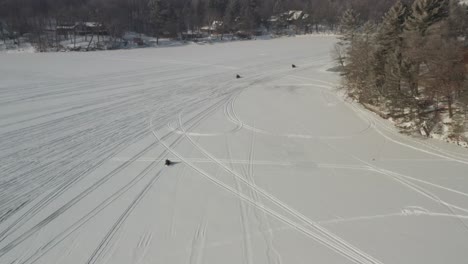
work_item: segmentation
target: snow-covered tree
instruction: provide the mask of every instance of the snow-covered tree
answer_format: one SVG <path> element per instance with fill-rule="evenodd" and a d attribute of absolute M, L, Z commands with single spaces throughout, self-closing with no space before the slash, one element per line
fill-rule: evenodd
<path fill-rule="evenodd" d="M 402 57 L 403 41 L 403 35 L 405 23 L 409 13 L 406 5 L 399 0 L 395 4 L 384 16 L 383 20 L 379 28 L 376 40 L 377 49 L 376 60 L 376 72 L 378 89 L 383 93 L 387 94 L 399 92 L 401 89 L 401 71 L 403 56 Z"/>
<path fill-rule="evenodd" d="M 349 44 L 353 39 L 359 27 L 360 23 L 359 15 L 356 11 L 352 9 L 347 9 L 343 14 L 340 19 L 339 26 L 341 33 L 340 38 L 339 36 L 340 44 L 345 45 Z"/>
<path fill-rule="evenodd" d="M 412 4 L 411 14 L 407 20 L 406 26 L 408 31 L 418 32 L 423 35 L 424 35 L 429 27 L 438 22 L 448 17 L 449 11 L 449 0 L 417 0 Z"/>

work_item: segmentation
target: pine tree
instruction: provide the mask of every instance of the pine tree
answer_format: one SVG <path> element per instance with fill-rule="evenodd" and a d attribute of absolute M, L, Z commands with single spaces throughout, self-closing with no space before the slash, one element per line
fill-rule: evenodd
<path fill-rule="evenodd" d="M 217 19 L 224 16 L 226 9 L 228 5 L 228 1 L 226 0 L 209 0 L 208 3 L 208 8 L 211 12 L 213 16 Z"/>
<path fill-rule="evenodd" d="M 381 47 L 381 51 L 385 54 L 389 53 L 396 47 L 400 47 L 403 38 L 402 35 L 404 28 L 406 20 L 409 14 L 407 6 L 406 6 L 399 0 L 384 16 L 379 32 L 379 44 Z"/>
<path fill-rule="evenodd" d="M 336 59 L 339 63 L 343 70 L 342 75 L 346 78 L 351 74 L 348 70 L 349 58 L 351 55 L 351 50 L 355 36 L 359 26 L 359 14 L 352 9 L 347 9 L 343 14 L 340 19 L 339 27 L 341 31 L 341 35 L 338 37 L 339 41 L 335 48 L 335 53 Z"/>
<path fill-rule="evenodd" d="M 227 7 L 225 14 L 224 19 L 225 28 L 228 30 L 233 31 L 237 29 L 237 27 L 236 23 L 238 19 L 240 16 L 241 9 L 241 5 L 240 0 L 230 0 Z"/>
<path fill-rule="evenodd" d="M 341 36 L 339 38 L 341 46 L 342 45 L 346 45 L 350 43 L 353 39 L 359 26 L 359 14 L 352 9 L 349 9 L 345 11 L 340 19 L 339 26 L 341 32 Z"/>
<path fill-rule="evenodd" d="M 200 28 L 204 25 L 203 24 L 205 21 L 206 6 L 204 1 L 199 0 L 196 5 L 196 16 L 197 24 L 198 28 Z"/>
<path fill-rule="evenodd" d="M 159 44 L 159 39 L 161 31 L 161 29 L 163 26 L 163 11 L 162 0 L 149 0 L 148 5 L 150 16 L 150 21 L 153 27 L 153 29 L 157 39 L 157 44 Z"/>
<path fill-rule="evenodd" d="M 273 8 L 273 13 L 276 14 L 276 15 L 281 13 L 285 11 L 285 0 L 275 0 Z"/>
<path fill-rule="evenodd" d="M 344 67 L 344 73 L 346 80 L 346 84 L 348 91 L 354 95 L 360 102 L 374 104 L 378 101 L 380 97 L 376 88 L 376 77 L 374 68 L 376 51 L 375 48 L 375 25 L 370 22 L 366 22 L 362 27 L 359 33 L 355 35 L 350 44 L 347 54 L 346 63 Z"/>
<path fill-rule="evenodd" d="M 411 13 L 407 20 L 405 25 L 406 29 L 406 44 L 409 48 L 406 51 L 405 57 L 406 59 L 406 74 L 412 96 L 419 96 L 419 90 L 420 68 L 421 64 L 424 60 L 418 47 L 425 46 L 426 34 L 431 27 L 444 19 L 448 16 L 449 4 L 449 0 L 417 0 L 412 4 Z"/>
<path fill-rule="evenodd" d="M 429 27 L 438 22 L 444 19 L 448 16 L 449 12 L 449 0 L 416 0 L 412 6 L 412 10 L 411 14 L 408 19 L 406 25 L 408 31 L 418 32 L 422 35 L 425 35 Z"/>
<path fill-rule="evenodd" d="M 407 6 L 405 5 L 399 0 L 384 16 L 383 20 L 379 28 L 377 39 L 378 50 L 376 56 L 376 76 L 378 89 L 384 94 L 399 92 L 401 89 L 401 73 L 402 61 L 403 35 L 405 22 L 409 14 Z"/>
<path fill-rule="evenodd" d="M 259 5 L 258 0 L 246 0 L 244 2 L 243 15 L 243 19 L 244 29 L 251 32 L 256 29 L 256 27 L 260 24 Z"/>
<path fill-rule="evenodd" d="M 457 0 L 450 0 L 449 9 L 448 25 L 449 27 L 449 37 L 453 38 L 454 37 L 464 36 L 468 36 L 468 6 L 462 4 Z"/>

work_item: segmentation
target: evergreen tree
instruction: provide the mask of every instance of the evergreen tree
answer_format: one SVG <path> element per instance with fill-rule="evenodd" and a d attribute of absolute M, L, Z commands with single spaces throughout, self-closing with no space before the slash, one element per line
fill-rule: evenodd
<path fill-rule="evenodd" d="M 226 9 L 228 5 L 228 1 L 226 0 L 209 0 L 208 3 L 208 8 L 210 11 L 212 16 L 216 19 L 218 19 L 224 16 Z"/>
<path fill-rule="evenodd" d="M 406 25 L 408 31 L 418 32 L 424 36 L 429 27 L 438 22 L 444 19 L 448 16 L 449 12 L 449 0 L 416 0 L 412 6 L 412 10 L 411 14 L 408 19 Z"/>
<path fill-rule="evenodd" d="M 417 0 L 412 4 L 411 13 L 406 22 L 406 46 L 410 47 L 405 50 L 406 75 L 412 96 L 419 96 L 419 92 L 420 66 L 424 59 L 420 49 L 418 47 L 424 46 L 426 40 L 425 35 L 432 26 L 446 18 L 447 18 L 449 9 L 449 0 Z"/>
<path fill-rule="evenodd" d="M 236 23 L 240 16 L 241 9 L 241 5 L 240 0 L 229 0 L 229 2 L 225 13 L 224 20 L 225 29 L 228 30 L 233 31 L 237 30 Z"/>
<path fill-rule="evenodd" d="M 376 68 L 377 84 L 378 88 L 382 94 L 397 93 L 401 91 L 401 76 L 403 40 L 403 35 L 405 22 L 409 14 L 407 6 L 405 5 L 399 0 L 395 4 L 385 15 L 379 29 L 376 41 L 377 41 L 378 49 L 376 56 Z"/>
<path fill-rule="evenodd" d="M 273 13 L 275 14 L 279 14 L 283 12 L 284 12 L 285 8 L 285 0 L 275 0 L 273 8 Z"/>
<path fill-rule="evenodd" d="M 350 72 L 346 71 L 347 67 L 346 67 L 349 62 L 349 57 L 351 53 L 351 50 L 355 36 L 359 26 L 359 14 L 352 9 L 347 9 L 343 14 L 340 19 L 339 26 L 341 33 L 342 34 L 338 37 L 339 41 L 335 48 L 336 55 L 336 60 L 340 63 L 344 70 L 342 74 L 346 77 Z"/>
<path fill-rule="evenodd" d="M 360 23 L 359 18 L 359 14 L 352 9 L 347 9 L 343 14 L 340 19 L 339 26 L 341 32 L 341 36 L 339 38 L 341 46 L 342 45 L 347 45 L 353 40 L 358 28 Z"/>
<path fill-rule="evenodd" d="M 243 13 L 243 17 L 242 15 L 243 21 L 243 28 L 246 30 L 251 32 L 257 28 L 260 23 L 259 6 L 260 6 L 258 0 L 245 0 L 244 2 Z"/>
<path fill-rule="evenodd" d="M 196 7 L 196 12 L 197 24 L 198 28 L 200 28 L 204 25 L 203 24 L 205 21 L 206 6 L 204 1 L 200 0 L 198 0 Z"/>
<path fill-rule="evenodd" d="M 149 0 L 148 4 L 149 14 L 150 23 L 152 24 L 154 33 L 157 39 L 157 44 L 159 43 L 159 39 L 163 25 L 164 20 L 163 17 L 163 7 L 162 0 Z"/>
<path fill-rule="evenodd" d="M 404 28 L 406 20 L 409 14 L 407 6 L 402 3 L 401 0 L 398 0 L 394 6 L 385 14 L 379 30 L 379 44 L 381 47 L 381 51 L 385 54 L 389 53 L 396 47 L 400 47 L 403 38 L 402 35 Z"/>
<path fill-rule="evenodd" d="M 374 104 L 378 101 L 380 97 L 376 88 L 376 78 L 374 68 L 375 56 L 376 52 L 375 45 L 375 24 L 368 22 L 362 26 L 360 33 L 355 35 L 351 41 L 347 54 L 346 61 L 344 68 L 344 75 L 346 79 L 348 92 L 349 92 L 357 99 L 361 102 L 366 103 Z"/>
<path fill-rule="evenodd" d="M 449 9 L 448 23 L 449 29 L 449 37 L 468 36 L 468 6 L 462 4 L 457 0 L 450 0 Z"/>

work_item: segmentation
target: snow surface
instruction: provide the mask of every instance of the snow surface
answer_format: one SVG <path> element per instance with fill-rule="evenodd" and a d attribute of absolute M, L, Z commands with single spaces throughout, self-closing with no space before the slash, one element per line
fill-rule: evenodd
<path fill-rule="evenodd" d="M 468 151 L 436 140 L 420 140 L 399 134 L 391 123 L 342 98 L 334 89 L 338 81 L 338 74 L 326 71 L 333 66 L 329 55 L 336 38 L 317 36 L 227 43 L 220 45 L 191 45 L 175 48 L 80 53 L 0 54 L 0 263 L 188 263 L 192 264 L 247 263 L 466 263 L 468 254 Z M 166 158 L 180 163 L 167 167 L 163 163 Z"/>

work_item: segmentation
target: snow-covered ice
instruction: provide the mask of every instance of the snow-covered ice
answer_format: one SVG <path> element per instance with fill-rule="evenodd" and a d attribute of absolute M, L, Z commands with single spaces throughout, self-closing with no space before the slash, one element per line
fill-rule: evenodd
<path fill-rule="evenodd" d="M 390 123 L 339 96 L 335 90 L 339 76 L 326 70 L 333 66 L 329 54 L 335 41 L 334 37 L 310 36 L 207 45 L 188 45 L 184 47 L 84 53 L 0 54 L 0 263 L 97 263 L 226 264 L 358 263 L 466 263 L 468 256 L 468 150 L 433 140 L 422 140 L 399 134 Z M 163 166 L 166 157 L 178 163 L 169 167 Z"/>

